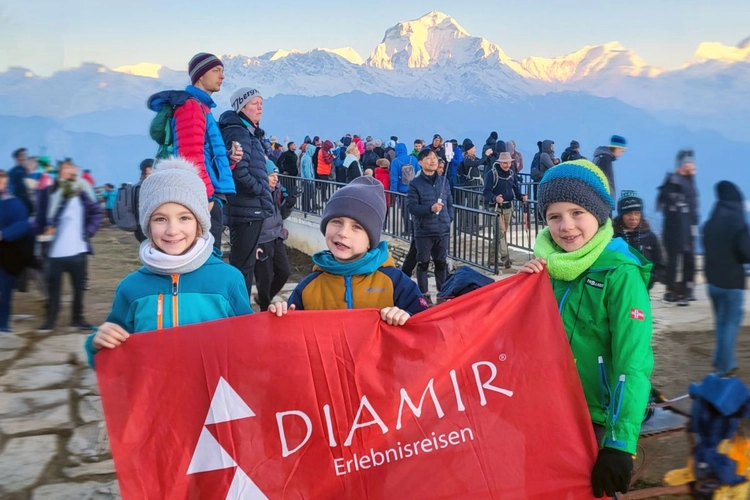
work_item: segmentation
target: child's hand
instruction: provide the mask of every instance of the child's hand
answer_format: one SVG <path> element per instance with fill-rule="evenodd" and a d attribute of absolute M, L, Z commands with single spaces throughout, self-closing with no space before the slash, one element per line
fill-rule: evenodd
<path fill-rule="evenodd" d="M 539 273 L 543 271 L 546 264 L 546 260 L 541 258 L 536 258 L 538 259 L 533 259 L 527 262 L 523 265 L 519 271 L 520 272 L 532 274 L 535 273 Z"/>
<path fill-rule="evenodd" d="M 410 317 L 410 315 L 408 312 L 397 307 L 388 307 L 381 309 L 381 319 L 389 325 L 394 325 L 401 326 L 405 324 Z"/>
<path fill-rule="evenodd" d="M 113 349 L 119 346 L 129 338 L 130 334 L 117 324 L 106 322 L 99 327 L 93 339 L 92 345 L 97 351 L 105 347 L 111 349 Z"/>
<path fill-rule="evenodd" d="M 285 301 L 281 301 L 279 302 L 271 303 L 268 308 L 268 311 L 280 317 L 297 308 L 294 304 L 290 305 Z"/>

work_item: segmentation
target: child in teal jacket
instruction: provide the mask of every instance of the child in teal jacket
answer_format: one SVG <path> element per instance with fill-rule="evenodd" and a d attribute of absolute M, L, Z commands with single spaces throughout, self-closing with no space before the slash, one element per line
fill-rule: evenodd
<path fill-rule="evenodd" d="M 85 347 L 90 365 L 94 367 L 94 355 L 102 348 L 115 348 L 121 345 L 131 334 L 209 321 L 252 313 L 243 275 L 235 268 L 223 262 L 213 254 L 213 237 L 210 232 L 211 221 L 205 194 L 205 188 L 194 165 L 182 158 L 171 158 L 157 163 L 153 174 L 143 181 L 140 191 L 139 212 L 141 225 L 147 238 L 141 245 L 139 253 L 143 267 L 127 276 L 119 285 L 115 293 L 112 309 L 105 323 L 86 339 Z"/>

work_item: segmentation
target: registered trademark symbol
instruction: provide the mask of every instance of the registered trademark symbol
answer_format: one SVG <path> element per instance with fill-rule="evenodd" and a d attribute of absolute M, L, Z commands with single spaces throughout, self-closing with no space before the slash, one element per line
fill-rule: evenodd
<path fill-rule="evenodd" d="M 506 361 L 507 357 L 507 355 L 505 354 L 500 354 L 499 356 L 499 360 L 502 361 Z"/>

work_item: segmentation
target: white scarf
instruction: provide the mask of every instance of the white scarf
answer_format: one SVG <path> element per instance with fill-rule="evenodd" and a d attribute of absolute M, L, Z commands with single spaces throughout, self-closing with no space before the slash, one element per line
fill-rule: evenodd
<path fill-rule="evenodd" d="M 185 274 L 198 269 L 206 262 L 213 252 L 214 237 L 209 233 L 206 234 L 196 239 L 194 245 L 185 253 L 181 255 L 170 255 L 163 252 L 154 247 L 150 239 L 148 239 L 141 243 L 139 254 L 140 259 L 143 264 L 149 271 L 160 275 Z"/>

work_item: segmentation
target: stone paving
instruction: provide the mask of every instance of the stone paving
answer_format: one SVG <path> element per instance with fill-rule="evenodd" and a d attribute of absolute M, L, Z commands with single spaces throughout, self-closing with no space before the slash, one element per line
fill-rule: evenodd
<path fill-rule="evenodd" d="M 52 334 L 40 335 L 35 330 L 40 318 L 38 313 L 29 317 L 18 317 L 13 324 L 14 334 L 0 334 L 0 499 L 67 500 L 120 498 L 104 425 L 100 399 L 94 372 L 87 367 L 82 347 L 86 334 L 61 327 Z M 708 331 L 713 329 L 710 306 L 702 286 L 697 290 L 698 300 L 687 307 L 667 306 L 659 301 L 664 288 L 658 285 L 652 292 L 656 335 L 669 331 Z M 117 277 L 113 275 L 100 283 L 89 293 L 93 298 L 87 300 L 89 319 L 96 323 L 102 321 L 106 314 Z M 16 312 L 35 301 L 28 294 L 19 294 L 16 304 Z M 112 256 L 101 256 L 92 260 L 92 273 Z M 288 293 L 295 285 L 290 282 L 283 293 Z M 527 257 L 518 254 L 517 261 L 521 264 Z M 745 325 L 750 324 L 750 317 L 745 316 Z M 61 309 L 66 311 L 67 305 L 64 300 Z M 88 300 L 96 301 L 96 305 L 89 305 Z M 507 272 L 498 279 L 510 276 Z"/>

